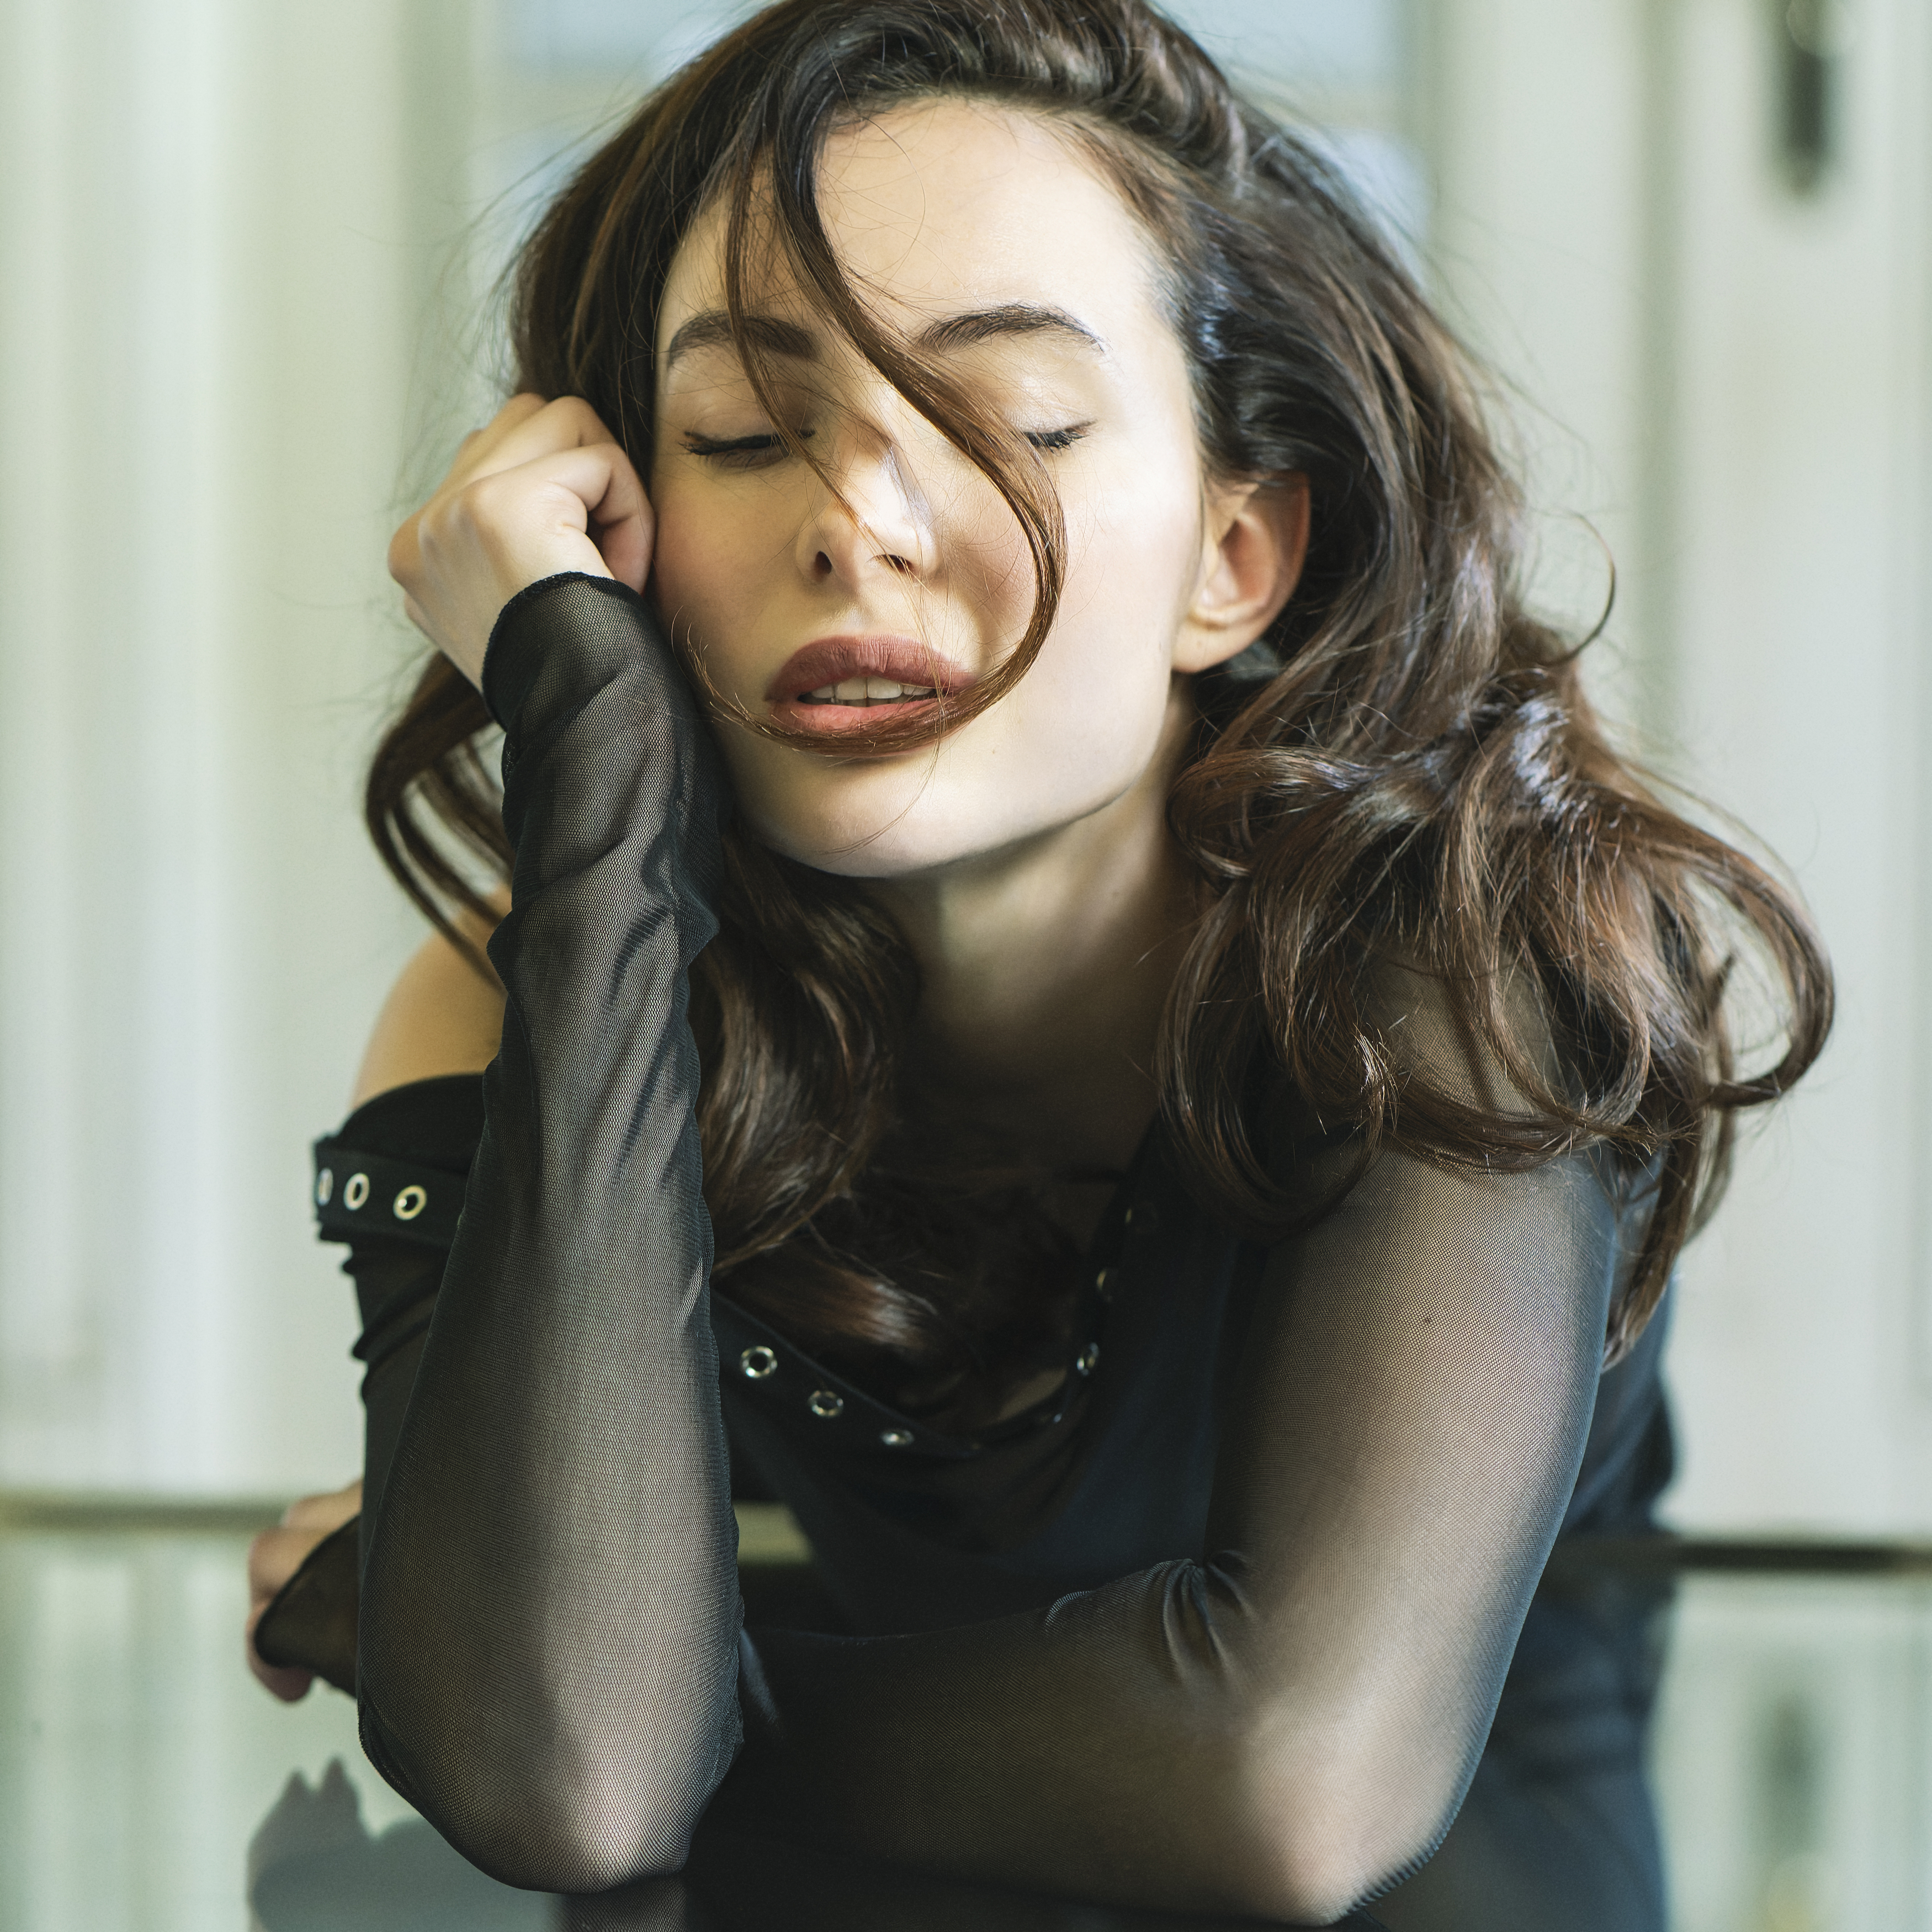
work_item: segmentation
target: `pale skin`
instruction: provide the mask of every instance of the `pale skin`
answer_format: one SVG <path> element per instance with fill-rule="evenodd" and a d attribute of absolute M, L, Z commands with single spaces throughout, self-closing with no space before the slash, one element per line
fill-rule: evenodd
<path fill-rule="evenodd" d="M 1038 662 L 1011 694 L 931 751 L 860 759 L 772 742 L 724 720 L 717 727 L 742 824 L 775 850 L 866 882 L 902 927 L 922 974 L 910 1056 L 920 1103 L 1053 1169 L 1118 1169 L 1154 1114 L 1153 1043 L 1190 918 L 1185 871 L 1164 820 L 1165 796 L 1194 717 L 1191 680 L 1262 635 L 1292 592 L 1307 544 L 1308 492 L 1300 477 L 1219 479 L 1204 472 L 1182 348 L 1157 304 L 1153 246 L 1093 164 L 1041 122 L 1004 109 L 944 99 L 908 106 L 832 136 L 820 192 L 828 229 L 852 281 L 883 320 L 940 354 L 1040 451 L 1064 507 L 1068 564 L 1062 606 Z M 474 681 L 502 606 L 526 586 L 565 570 L 614 577 L 645 592 L 696 646 L 715 690 L 758 716 L 778 670 L 802 645 L 832 634 L 910 634 L 982 675 L 1017 643 L 1032 606 L 1033 580 L 1018 530 L 988 484 L 888 385 L 800 306 L 776 272 L 753 278 L 755 307 L 808 338 L 776 360 L 782 404 L 837 486 L 776 444 L 734 352 L 703 326 L 722 304 L 718 218 L 698 220 L 674 258 L 658 324 L 656 434 L 646 482 L 581 400 L 518 395 L 464 443 L 436 494 L 397 532 L 388 558 L 411 619 Z M 409 962 L 380 1016 L 352 1097 L 488 1064 L 500 1034 L 502 999 L 439 934 Z M 355 1485 L 301 1502 L 251 1550 L 250 1625 L 314 1544 L 360 1507 Z M 1094 1189 L 1066 1186 L 1052 1204 L 1078 1236 L 1100 1211 Z M 308 1677 L 262 1665 L 250 1665 L 278 1695 L 300 1696 Z"/>

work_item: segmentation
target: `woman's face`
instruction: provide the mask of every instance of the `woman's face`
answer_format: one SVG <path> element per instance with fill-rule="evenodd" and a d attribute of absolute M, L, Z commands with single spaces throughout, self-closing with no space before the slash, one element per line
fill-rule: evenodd
<path fill-rule="evenodd" d="M 1183 351 L 1159 307 L 1153 249 L 1113 188 L 1041 122 L 996 107 L 943 99 L 907 106 L 832 138 L 822 170 L 822 215 L 850 280 L 878 316 L 942 362 L 1042 454 L 1066 515 L 1066 580 L 1058 617 L 1036 664 L 1007 697 L 934 746 L 887 756 L 841 748 L 841 736 L 900 715 L 932 682 L 970 683 L 1005 659 L 1024 634 L 1034 598 L 1034 572 L 1018 524 L 986 479 L 797 298 L 788 277 L 753 260 L 747 292 L 789 417 L 845 500 L 775 440 L 722 326 L 722 212 L 697 223 L 673 262 L 657 341 L 658 425 L 650 486 L 658 518 L 654 578 L 660 609 L 698 650 L 715 689 L 752 715 L 820 734 L 824 751 L 794 748 L 724 722 L 720 730 L 742 822 L 767 846 L 819 868 L 852 875 L 898 878 L 997 853 L 1102 811 L 1146 778 L 1182 704 L 1174 675 L 1221 661 L 1258 635 L 1282 599 L 1232 625 L 1216 492 L 1205 491 Z"/>

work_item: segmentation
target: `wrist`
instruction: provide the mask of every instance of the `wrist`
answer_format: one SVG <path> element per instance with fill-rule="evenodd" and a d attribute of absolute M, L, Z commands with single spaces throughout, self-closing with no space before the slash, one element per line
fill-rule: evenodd
<path fill-rule="evenodd" d="M 536 616 L 537 608 L 567 585 L 584 583 L 594 586 L 599 593 L 644 610 L 643 600 L 627 586 L 607 574 L 572 569 L 557 572 L 524 585 L 503 604 L 490 628 L 475 680 L 493 718 L 508 734 L 514 730 L 518 713 L 536 676 L 541 653 L 525 647 L 531 640 L 524 635 L 528 621 Z"/>

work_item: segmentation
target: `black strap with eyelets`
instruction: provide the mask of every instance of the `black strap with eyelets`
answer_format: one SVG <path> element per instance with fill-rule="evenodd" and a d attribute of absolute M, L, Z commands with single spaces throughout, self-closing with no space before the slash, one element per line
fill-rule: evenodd
<path fill-rule="evenodd" d="M 321 1240 L 345 1242 L 373 1233 L 446 1250 L 454 1241 L 466 1190 L 464 1177 L 427 1166 L 376 1154 L 326 1137 L 314 1143 L 315 1182 L 313 1196 Z"/>

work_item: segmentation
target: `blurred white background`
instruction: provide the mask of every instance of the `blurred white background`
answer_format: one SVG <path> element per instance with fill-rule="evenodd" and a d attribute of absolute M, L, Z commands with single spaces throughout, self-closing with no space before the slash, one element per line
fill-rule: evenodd
<path fill-rule="evenodd" d="M 0 1486 L 284 1493 L 342 1480 L 360 1454 L 350 1293 L 309 1231 L 306 1142 L 338 1120 L 375 1004 L 418 931 L 359 828 L 360 768 L 418 658 L 382 571 L 388 529 L 491 394 L 482 294 L 516 232 L 583 140 L 736 10 L 630 0 L 337 0 L 327 8 L 218 0 L 8 0 L 0 10 Z M 1788 863 L 1818 915 L 1842 975 L 1840 1031 L 1807 1088 L 1748 1143 L 1730 1201 L 1689 1258 L 1672 1354 L 1684 1460 L 1671 1513 L 1691 1526 L 1932 1532 L 1932 1231 L 1925 1218 L 1928 1087 L 1925 656 L 1932 640 L 1932 10 L 1916 0 L 1227 0 L 1179 9 L 1240 78 L 1319 124 L 1450 310 L 1513 384 L 1545 542 L 1544 596 L 1587 627 L 1605 592 L 1599 532 L 1620 573 L 1599 688 L 1644 753 L 1745 823 Z"/>

